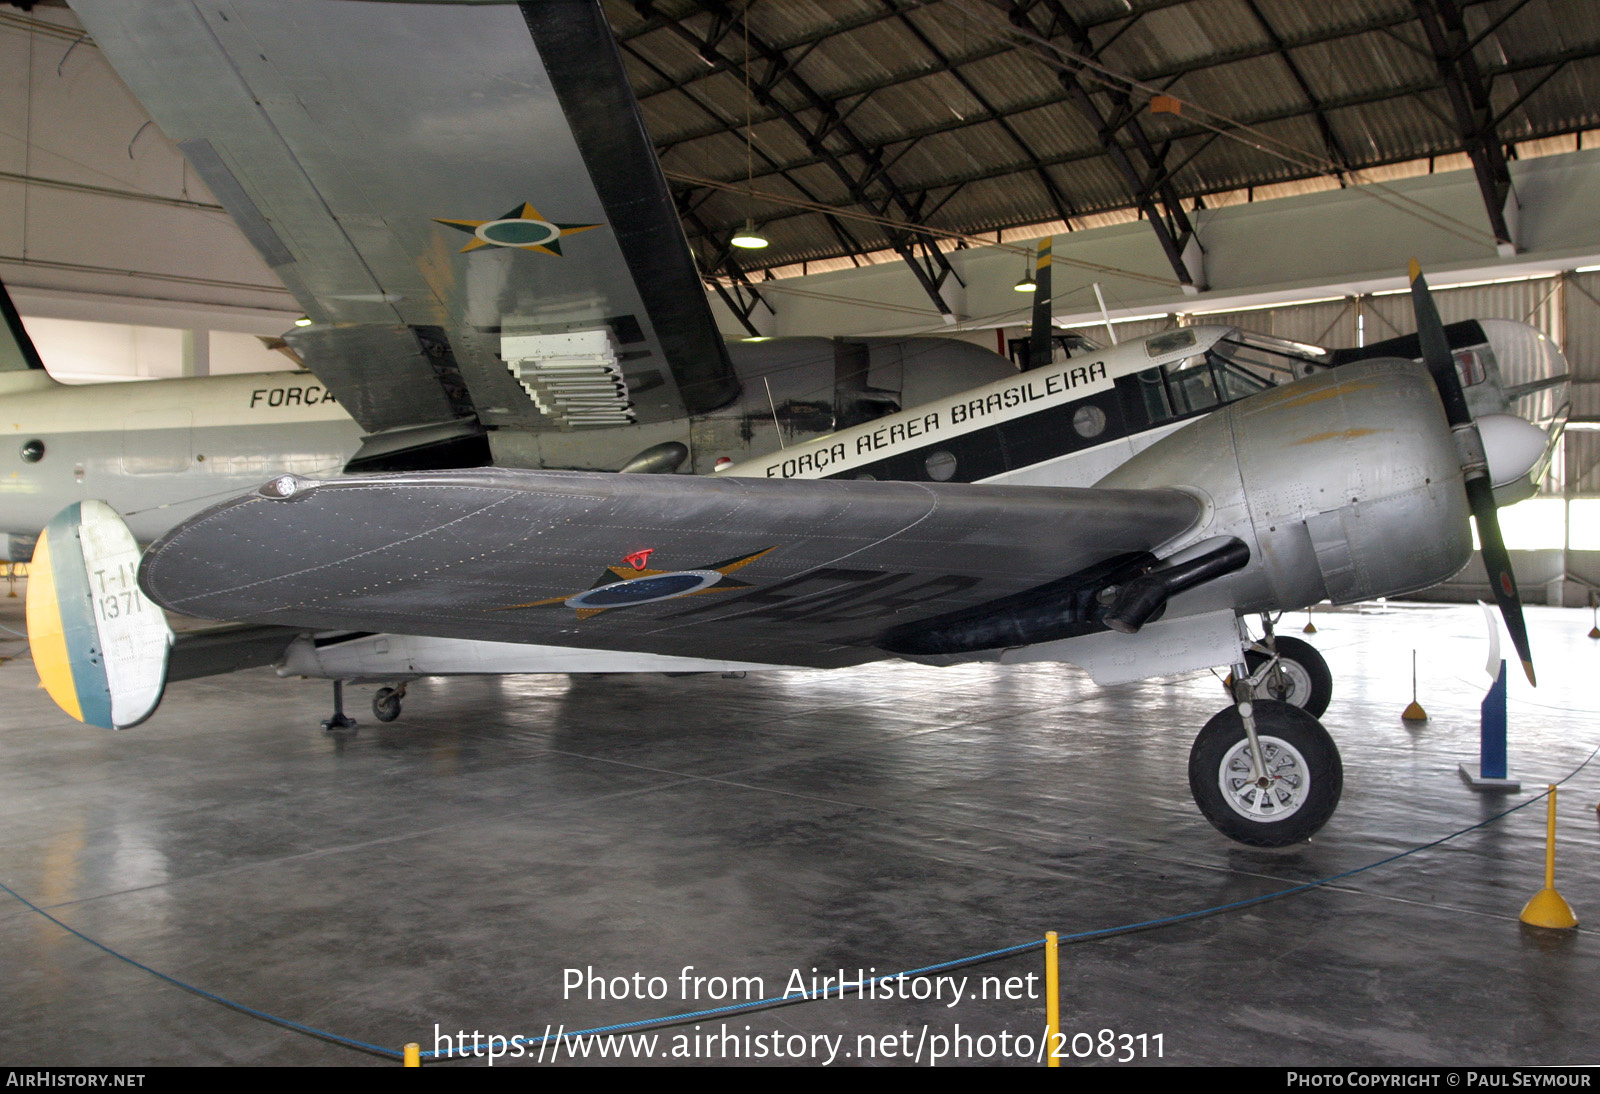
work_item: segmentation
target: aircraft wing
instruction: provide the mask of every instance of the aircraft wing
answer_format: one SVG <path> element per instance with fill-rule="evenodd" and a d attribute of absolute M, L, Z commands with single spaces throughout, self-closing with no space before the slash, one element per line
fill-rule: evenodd
<path fill-rule="evenodd" d="M 149 548 L 139 578 L 147 596 L 166 608 L 198 617 L 309 628 L 388 632 L 826 667 L 880 659 L 886 633 L 1000 602 L 1098 566 L 1146 554 L 1193 525 L 1201 504 L 1182 491 L 1045 488 L 841 480 L 776 480 L 487 469 L 364 476 L 320 482 L 286 475 L 192 519 Z"/>
<path fill-rule="evenodd" d="M 655 421 L 713 409 L 736 397 L 737 383 L 604 15 L 593 0 L 546 0 L 523 4 L 357 2 L 348 0 L 75 0 L 72 6 L 113 66 L 317 325 L 290 336 L 301 357 L 369 433 L 474 418 L 491 428 L 534 429 Z"/>

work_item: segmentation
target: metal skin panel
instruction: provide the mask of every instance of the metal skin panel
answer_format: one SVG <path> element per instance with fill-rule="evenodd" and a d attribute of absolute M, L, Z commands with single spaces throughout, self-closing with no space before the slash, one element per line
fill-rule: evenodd
<path fill-rule="evenodd" d="M 175 611 L 215 619 L 621 650 L 704 658 L 830 667 L 881 658 L 871 643 L 886 627 L 983 603 L 1171 538 L 1192 523 L 1199 508 L 1191 497 L 1174 491 L 1109 491 L 843 481 L 780 481 L 489 470 L 367 477 L 322 483 L 278 480 L 252 495 L 222 504 L 172 532 L 148 551 L 140 580 L 153 600 Z"/>
<path fill-rule="evenodd" d="M 1252 561 L 1244 570 L 1173 599 L 1171 612 L 1182 615 L 1231 605 L 1242 612 L 1296 608 L 1328 598 L 1340 603 L 1425 588 L 1458 572 L 1471 556 L 1469 513 L 1458 459 L 1436 390 L 1426 371 L 1412 361 L 1383 360 L 1349 365 L 1233 404 L 1153 445 L 1099 482 L 1101 488 L 1180 487 L 1205 498 L 1207 511 L 1197 527 L 1164 548 L 1162 554 L 1215 535 L 1236 535 L 1251 547 Z"/>
<path fill-rule="evenodd" d="M 284 339 L 303 361 L 317 362 L 317 377 L 329 386 L 343 408 L 368 433 L 452 420 L 455 416 L 450 400 L 440 387 L 433 368 L 410 328 L 396 325 L 377 325 L 298 328 L 285 334 Z"/>
<path fill-rule="evenodd" d="M 224 168 L 293 260 L 273 267 L 311 317 L 322 323 L 443 327 L 481 419 L 490 424 L 537 430 L 547 423 L 496 356 L 501 329 L 552 332 L 603 327 L 610 318 L 633 317 L 627 371 L 655 376 L 633 402 L 642 422 L 680 416 L 684 409 L 683 377 L 727 400 L 734 381 L 670 201 L 660 208 L 622 207 L 595 186 L 594 171 L 616 170 L 610 162 L 588 165 L 520 8 L 514 5 L 362 3 L 349 0 L 229 0 L 197 6 L 186 0 L 82 0 L 74 8 L 119 74 L 171 140 L 209 142 L 212 174 Z M 672 269 L 650 264 L 652 284 L 639 285 L 633 245 L 682 251 Z M 473 226 L 519 220 L 489 241 Z M 689 283 L 662 308 L 668 274 Z M 593 5 L 579 3 L 571 15 L 585 18 Z"/>

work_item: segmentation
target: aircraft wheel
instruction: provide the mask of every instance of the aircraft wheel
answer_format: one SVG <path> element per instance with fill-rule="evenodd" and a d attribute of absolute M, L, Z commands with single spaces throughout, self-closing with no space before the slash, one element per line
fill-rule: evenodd
<path fill-rule="evenodd" d="M 1280 847 L 1302 842 L 1319 830 L 1334 813 L 1342 791 L 1342 763 L 1335 743 L 1319 722 L 1303 709 L 1279 701 L 1257 700 L 1252 705 L 1257 735 L 1264 753 L 1267 786 L 1253 781 L 1250 748 L 1238 707 L 1228 707 L 1209 720 L 1197 737 L 1190 753 L 1189 780 L 1194 799 L 1208 821 L 1230 839 L 1256 847 Z"/>
<path fill-rule="evenodd" d="M 1332 675 L 1325 661 L 1315 648 L 1302 640 L 1280 636 L 1275 639 L 1279 660 L 1278 667 L 1253 690 L 1255 699 L 1278 700 L 1300 708 L 1315 717 L 1320 717 L 1326 710 L 1331 699 Z M 1266 654 L 1248 650 L 1245 655 L 1247 667 L 1252 675 L 1270 659 Z"/>
<path fill-rule="evenodd" d="M 396 689 L 389 687 L 379 688 L 374 696 L 372 706 L 374 716 L 381 722 L 391 722 L 398 718 L 401 712 L 401 700 L 400 693 Z"/>

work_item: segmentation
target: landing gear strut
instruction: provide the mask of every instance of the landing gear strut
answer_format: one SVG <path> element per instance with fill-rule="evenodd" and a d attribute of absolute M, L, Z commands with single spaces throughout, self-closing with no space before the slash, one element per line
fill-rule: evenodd
<path fill-rule="evenodd" d="M 1265 635 L 1263 642 L 1250 642 L 1243 651 L 1254 698 L 1277 700 L 1298 707 L 1319 718 L 1326 710 L 1330 702 L 1333 682 L 1331 671 L 1318 651 L 1308 643 L 1295 638 L 1275 636 L 1270 617 L 1264 615 L 1262 619 Z"/>

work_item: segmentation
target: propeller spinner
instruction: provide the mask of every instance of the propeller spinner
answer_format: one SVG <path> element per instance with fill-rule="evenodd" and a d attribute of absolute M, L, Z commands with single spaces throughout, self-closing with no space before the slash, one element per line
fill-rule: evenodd
<path fill-rule="evenodd" d="M 1477 525 L 1484 560 L 1494 596 L 1530 684 L 1537 685 L 1520 597 L 1499 524 L 1490 469 L 1491 460 L 1478 424 L 1472 417 L 1438 312 L 1419 265 L 1414 259 L 1410 266 L 1411 292 L 1423 358 L 1438 389 L 1459 455 L 1470 508 Z M 1496 458 L 1496 473 L 1503 476 Z"/>

